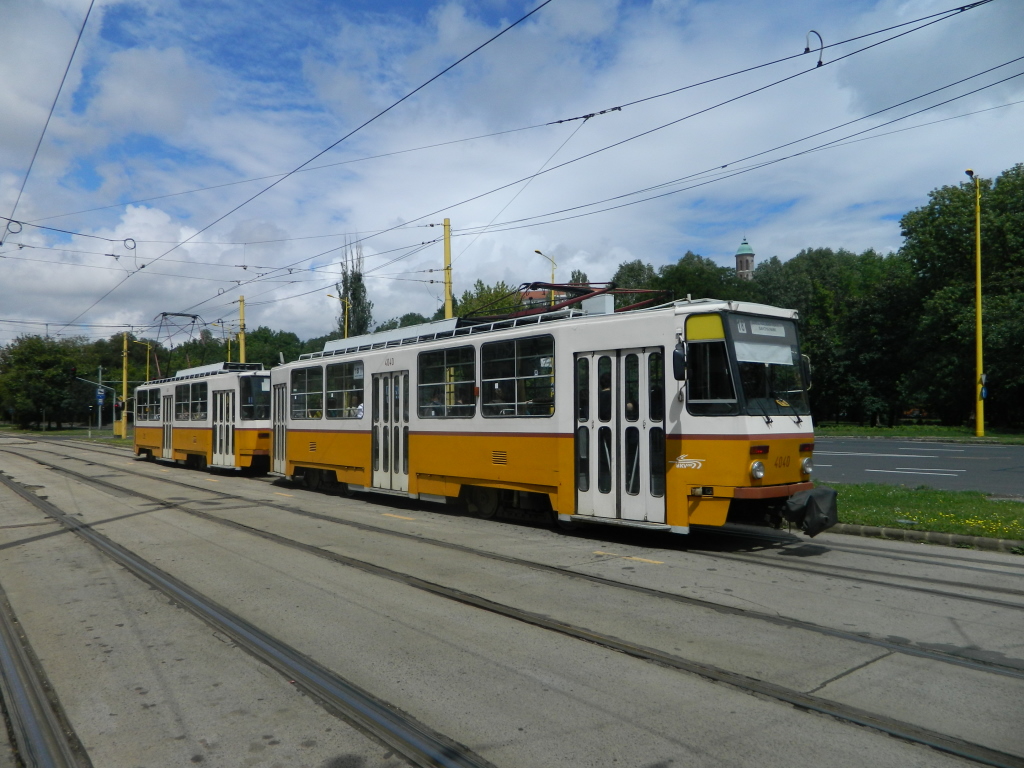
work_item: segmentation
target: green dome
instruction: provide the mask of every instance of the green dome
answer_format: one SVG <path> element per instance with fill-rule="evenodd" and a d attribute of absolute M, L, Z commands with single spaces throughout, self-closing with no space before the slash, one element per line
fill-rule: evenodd
<path fill-rule="evenodd" d="M 736 256 L 747 255 L 754 256 L 754 251 L 748 243 L 745 237 L 736 253 Z"/>

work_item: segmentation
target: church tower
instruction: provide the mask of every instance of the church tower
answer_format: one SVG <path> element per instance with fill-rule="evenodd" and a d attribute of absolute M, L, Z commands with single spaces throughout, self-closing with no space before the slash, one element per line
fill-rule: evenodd
<path fill-rule="evenodd" d="M 753 280 L 753 274 L 755 254 L 745 237 L 736 253 L 736 274 L 739 279 L 748 280 Z"/>

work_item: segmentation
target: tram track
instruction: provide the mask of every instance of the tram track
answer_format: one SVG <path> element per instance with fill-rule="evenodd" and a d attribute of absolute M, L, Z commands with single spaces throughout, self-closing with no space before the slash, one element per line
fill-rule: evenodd
<path fill-rule="evenodd" d="M 204 494 L 220 499 L 238 501 L 288 513 L 292 515 L 449 550 L 503 563 L 652 597 L 683 605 L 712 610 L 721 614 L 751 619 L 783 628 L 803 630 L 825 636 L 879 648 L 885 651 L 1024 680 L 1024 668 L 921 647 L 912 643 L 880 638 L 741 607 L 725 605 L 708 600 L 615 580 L 558 566 L 447 541 L 385 528 L 367 523 L 344 519 L 270 501 L 256 500 L 239 495 L 125 468 L 111 467 L 57 453 L 55 455 Z M 188 504 L 203 503 L 203 500 L 175 500 L 165 499 L 111 482 L 108 478 L 88 475 L 31 456 L 32 461 L 95 486 L 117 493 L 128 493 L 138 498 L 206 520 L 331 559 L 343 556 L 224 518 L 203 510 L 189 509 Z M 944 597 L 954 597 L 975 602 L 980 601 L 1006 608 L 1024 610 L 1024 605 L 944 592 L 933 592 Z M 868 580 L 873 584 L 890 587 L 894 585 Z"/>
<path fill-rule="evenodd" d="M 249 653 L 280 673 L 327 708 L 371 734 L 416 766 L 454 768 L 494 768 L 491 764 L 464 746 L 430 728 L 257 627 L 148 561 L 113 541 L 0 472 L 0 482 L 33 506 L 97 549 L 145 583 L 161 591 L 177 604 L 194 614 Z M 62 767 L 63 763 L 37 763 Z"/>
<path fill-rule="evenodd" d="M 454 588 L 438 584 L 373 563 L 344 555 L 184 506 L 199 500 L 176 502 L 162 499 L 31 457 L 25 457 L 88 484 L 109 490 L 128 491 L 138 498 L 243 532 L 448 599 L 511 619 L 735 688 L 741 691 L 880 731 L 904 740 L 924 745 L 986 765 L 1024 768 L 1024 759 L 919 726 L 767 681 L 757 679 L 713 665 L 686 658 L 527 610 L 506 605 Z M 967 663 L 937 654 L 896 647 L 901 652 L 992 672 L 1000 668 L 991 665 Z M 57 519 L 80 535 L 85 531 L 105 539 L 86 525 L 59 512 Z M 581 575 L 555 567 L 498 555 L 499 559 L 574 576 Z M 230 494 L 185 484 L 193 490 L 256 504 L 260 503 Z M 879 645 L 883 643 L 847 633 L 825 630 L 824 633 Z M 294 510 L 278 505 L 267 505 L 330 522 L 340 522 L 327 516 Z M 611 580 L 583 575 L 586 579 L 618 587 L 634 588 Z M 716 605 L 683 597 L 682 602 L 722 609 Z M 355 527 L 365 530 L 387 532 L 374 526 L 356 523 Z M 1020 678 L 1020 671 L 1006 668 L 1001 673 Z M 661 597 L 670 595 L 643 588 L 635 589 Z M 793 626 L 805 623 L 779 619 L 775 622 Z M 752 615 L 743 609 L 725 609 L 729 613 Z M 424 542 L 423 537 L 401 534 L 418 542 Z M 461 545 L 451 546 L 484 555 Z M 124 550 L 119 545 L 109 542 L 112 547 Z M 0 477 L 6 485 L 14 482 Z"/>
<path fill-rule="evenodd" d="M 18 764 L 27 768 L 92 768 L 92 764 L 63 711 L 50 684 L 23 631 L 4 590 L 0 586 L 0 691 L 2 695 L 3 713 L 11 743 Z"/>

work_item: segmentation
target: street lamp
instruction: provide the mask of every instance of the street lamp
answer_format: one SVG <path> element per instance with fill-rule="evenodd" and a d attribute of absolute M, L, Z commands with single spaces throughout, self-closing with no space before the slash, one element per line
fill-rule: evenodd
<path fill-rule="evenodd" d="M 339 295 L 327 294 L 328 298 L 338 298 L 342 306 L 344 321 L 343 325 L 344 329 L 344 338 L 348 339 L 350 300 L 340 295 L 340 290 Z"/>
<path fill-rule="evenodd" d="M 535 250 L 536 253 L 551 262 L 552 268 L 551 279 L 551 283 L 554 284 L 555 278 L 556 263 L 554 259 L 538 250 Z M 554 289 L 552 288 L 550 292 L 550 305 L 553 307 L 555 303 L 555 298 Z"/>
<path fill-rule="evenodd" d="M 974 182 L 976 195 L 975 206 L 975 272 L 976 288 L 975 292 L 976 310 L 976 391 L 975 399 L 976 405 L 976 436 L 980 437 L 984 436 L 984 410 L 985 376 L 983 372 L 982 298 L 981 249 L 981 218 L 980 195 L 980 178 L 975 175 L 972 169 L 967 169 L 966 173 Z"/>

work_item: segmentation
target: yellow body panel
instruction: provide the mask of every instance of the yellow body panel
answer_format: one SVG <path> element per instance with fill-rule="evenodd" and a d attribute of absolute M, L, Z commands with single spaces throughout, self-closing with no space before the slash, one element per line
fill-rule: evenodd
<path fill-rule="evenodd" d="M 134 432 L 134 451 L 137 456 L 144 450 L 151 451 L 154 457 L 160 457 L 162 448 L 162 427 L 159 423 L 153 422 L 146 422 L 145 426 L 136 424 Z"/>
<path fill-rule="evenodd" d="M 209 462 L 212 456 L 212 429 L 208 427 L 181 427 L 175 426 L 173 431 L 172 444 L 172 458 L 176 460 L 184 460 L 190 455 L 202 456 Z"/>
<path fill-rule="evenodd" d="M 254 456 L 269 456 L 271 451 L 272 429 L 270 426 L 261 428 L 235 428 L 235 465 L 239 467 L 251 467 Z"/>
<path fill-rule="evenodd" d="M 296 467 L 304 467 L 318 469 L 335 470 L 339 482 L 368 486 L 372 484 L 371 461 L 371 435 L 369 431 L 320 431 L 291 429 L 287 433 L 286 456 L 286 474 L 290 476 L 295 474 Z"/>

